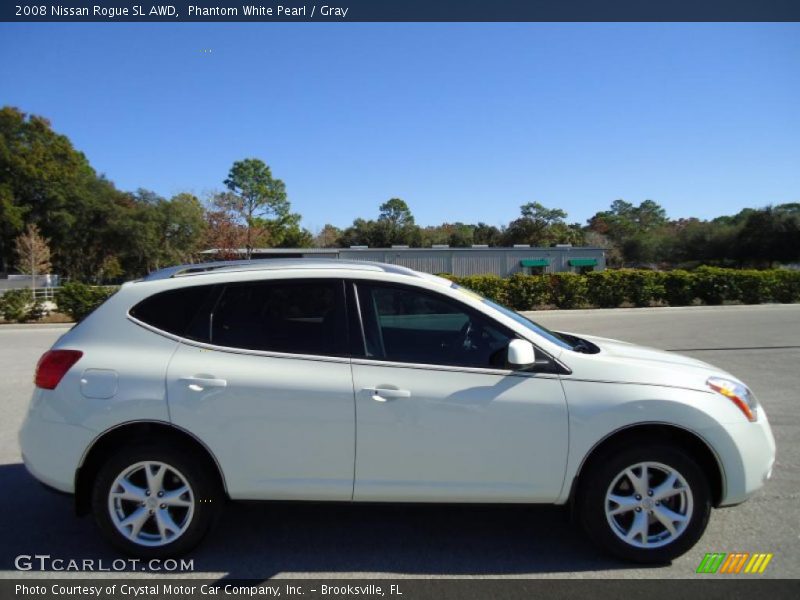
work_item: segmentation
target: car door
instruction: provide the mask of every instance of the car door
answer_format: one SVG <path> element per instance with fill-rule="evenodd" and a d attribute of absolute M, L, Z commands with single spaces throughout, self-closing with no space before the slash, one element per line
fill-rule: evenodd
<path fill-rule="evenodd" d="M 209 307 L 203 308 L 188 331 L 199 341 L 185 340 L 178 347 L 168 369 L 168 401 L 172 422 L 197 436 L 212 452 L 221 465 L 229 493 L 235 499 L 351 500 L 352 494 L 354 459 L 354 404 L 351 373 L 347 350 L 343 282 L 335 279 L 287 280 L 235 283 L 223 286 Z"/>
<path fill-rule="evenodd" d="M 568 422 L 565 398 L 559 379 L 554 373 L 512 371 L 506 365 L 506 348 L 515 334 L 489 317 L 449 297 L 417 287 L 359 281 L 353 283 L 361 317 L 363 356 L 353 358 L 353 375 L 356 398 L 357 439 L 354 496 L 357 501 L 549 502 L 557 499 L 563 482 L 568 446 Z"/>

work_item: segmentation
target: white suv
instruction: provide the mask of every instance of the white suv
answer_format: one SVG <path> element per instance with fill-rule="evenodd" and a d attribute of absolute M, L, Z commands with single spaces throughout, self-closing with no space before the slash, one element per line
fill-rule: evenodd
<path fill-rule="evenodd" d="M 82 322 L 61 337 L 37 364 L 35 392 L 20 437 L 25 464 L 33 475 L 49 486 L 74 494 L 79 513 L 92 511 L 102 532 L 122 551 L 144 557 L 162 557 L 186 552 L 202 539 L 225 500 L 301 500 L 371 502 L 572 503 L 591 539 L 620 557 L 642 562 L 663 562 L 684 553 L 702 536 L 713 506 L 737 505 L 762 486 L 771 473 L 776 446 L 765 413 L 746 386 L 729 373 L 694 359 L 609 339 L 554 332 L 442 278 L 391 265 L 331 260 L 269 260 L 175 267 L 129 283 Z"/>

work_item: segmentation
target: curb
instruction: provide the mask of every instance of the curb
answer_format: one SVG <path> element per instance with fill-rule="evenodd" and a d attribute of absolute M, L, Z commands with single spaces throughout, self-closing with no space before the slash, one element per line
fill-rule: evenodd
<path fill-rule="evenodd" d="M 518 311 L 526 315 L 568 315 L 627 314 L 666 314 L 678 312 L 704 312 L 727 311 L 731 312 L 762 309 L 773 310 L 798 309 L 800 304 L 787 304 L 766 303 L 762 304 L 738 305 L 720 305 L 712 306 L 706 305 L 698 306 L 656 307 L 597 308 L 593 309 L 565 309 Z"/>
<path fill-rule="evenodd" d="M 38 323 L 10 323 L 6 324 L 0 324 L 0 332 L 7 331 L 34 331 L 38 330 L 43 331 L 53 331 L 68 330 L 76 324 L 74 323 L 48 323 L 44 324 Z"/>

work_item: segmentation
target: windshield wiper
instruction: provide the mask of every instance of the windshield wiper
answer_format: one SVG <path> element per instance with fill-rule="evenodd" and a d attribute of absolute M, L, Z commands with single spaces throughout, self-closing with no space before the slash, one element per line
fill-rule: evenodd
<path fill-rule="evenodd" d="M 590 342 L 579 337 L 559 332 L 555 333 L 570 345 L 572 350 L 580 353 L 593 354 L 599 352 L 599 348 Z"/>

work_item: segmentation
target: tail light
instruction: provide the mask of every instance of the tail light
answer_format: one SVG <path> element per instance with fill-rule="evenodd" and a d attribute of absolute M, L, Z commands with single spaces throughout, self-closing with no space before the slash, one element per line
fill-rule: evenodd
<path fill-rule="evenodd" d="M 55 389 L 63 377 L 67 372 L 83 355 L 82 351 L 72 350 L 50 350 L 41 357 L 37 365 L 34 382 L 37 387 L 50 390 Z"/>

